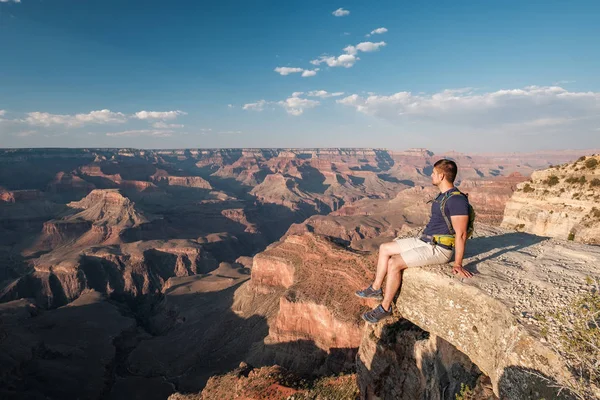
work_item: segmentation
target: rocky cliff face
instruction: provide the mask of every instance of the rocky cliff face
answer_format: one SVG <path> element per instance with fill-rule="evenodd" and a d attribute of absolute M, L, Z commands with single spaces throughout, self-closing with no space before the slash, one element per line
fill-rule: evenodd
<path fill-rule="evenodd" d="M 368 279 L 373 276 L 373 260 L 350 252 L 318 235 L 306 234 L 301 236 L 291 235 L 254 257 L 251 282 L 237 293 L 233 308 L 241 315 L 252 315 L 262 297 L 266 295 L 276 299 L 277 310 L 266 318 L 270 332 L 263 342 L 255 345 L 248 358 L 253 365 L 278 364 L 302 374 L 323 374 L 340 372 L 352 367 L 361 336 L 360 312 L 364 307 L 364 302 L 348 294 L 365 285 Z"/>
<path fill-rule="evenodd" d="M 447 341 L 418 327 L 407 320 L 400 318 L 391 323 L 366 326 L 357 359 L 357 379 L 362 399 L 434 399 L 455 400 L 463 384 L 473 389 L 473 399 L 497 399 L 493 392 L 489 378 L 463 353 Z"/>
<path fill-rule="evenodd" d="M 530 181 L 521 183 L 506 206 L 502 226 L 543 236 L 557 237 L 587 243 L 600 244 L 600 156 L 596 155 L 582 158 L 571 164 L 565 164 L 533 173 Z"/>

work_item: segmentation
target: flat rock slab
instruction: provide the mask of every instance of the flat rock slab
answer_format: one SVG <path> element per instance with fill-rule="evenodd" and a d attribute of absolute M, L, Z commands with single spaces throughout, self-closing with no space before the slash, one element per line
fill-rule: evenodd
<path fill-rule="evenodd" d="M 587 277 L 599 277 L 600 247 L 590 246 L 492 228 L 483 228 L 483 236 L 469 240 L 465 265 L 475 273 L 473 278 L 461 279 L 452 275 L 449 265 L 404 270 L 402 289 L 396 304 L 399 312 L 421 328 L 446 340 L 468 356 L 492 381 L 496 394 L 510 398 L 523 398 L 531 388 L 533 376 L 538 375 L 559 383 L 569 379 L 570 375 L 559 353 L 550 344 L 558 344 L 558 330 L 550 330 L 544 338 L 540 333 L 539 320 L 565 306 L 579 294 L 592 289 L 586 282 Z M 538 382 L 537 394 L 552 395 L 544 389 L 548 384 Z"/>

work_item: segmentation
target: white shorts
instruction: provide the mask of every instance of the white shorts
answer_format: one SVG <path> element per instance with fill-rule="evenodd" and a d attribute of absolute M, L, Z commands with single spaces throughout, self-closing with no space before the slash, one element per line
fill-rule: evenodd
<path fill-rule="evenodd" d="M 454 251 L 449 249 L 427 243 L 417 238 L 403 238 L 401 239 L 394 239 L 394 241 L 397 245 L 398 249 L 398 254 L 400 254 L 407 267 L 420 267 L 428 265 L 444 264 L 449 262 L 451 259 Z"/>

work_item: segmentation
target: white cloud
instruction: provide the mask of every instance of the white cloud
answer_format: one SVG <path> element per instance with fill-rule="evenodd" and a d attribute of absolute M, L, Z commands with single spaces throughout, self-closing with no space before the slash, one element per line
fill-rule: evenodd
<path fill-rule="evenodd" d="M 342 8 L 339 8 L 333 12 L 332 13 L 333 16 L 339 17 L 346 16 L 350 14 L 350 11 L 346 10 Z"/>
<path fill-rule="evenodd" d="M 303 68 L 283 67 L 277 67 L 273 70 L 283 76 L 286 76 L 293 73 L 300 73 L 304 71 L 304 69 Z"/>
<path fill-rule="evenodd" d="M 303 114 L 304 110 L 316 107 L 321 103 L 318 101 L 299 97 L 305 92 L 293 92 L 289 98 L 279 101 L 272 101 L 260 100 L 255 103 L 248 103 L 243 106 L 243 110 L 263 111 L 267 105 L 276 105 L 285 109 L 288 114 L 296 116 Z M 310 92 L 308 94 L 317 92 Z"/>
<path fill-rule="evenodd" d="M 263 111 L 265 107 L 268 103 L 270 103 L 265 100 L 260 100 L 255 103 L 251 103 L 245 104 L 242 106 L 243 110 L 262 111 Z"/>
<path fill-rule="evenodd" d="M 163 137 L 169 137 L 173 135 L 174 131 L 168 130 L 153 130 L 144 129 L 140 130 L 129 130 L 117 132 L 106 133 L 106 136 L 126 136 L 133 137 L 140 136 Z"/>
<path fill-rule="evenodd" d="M 365 36 L 369 37 L 376 34 L 383 34 L 389 31 L 388 30 L 388 29 L 384 27 L 380 27 L 372 31 L 368 34 Z"/>
<path fill-rule="evenodd" d="M 232 104 L 228 104 L 228 108 L 231 108 L 229 109 L 236 107 Z"/>
<path fill-rule="evenodd" d="M 276 103 L 285 109 L 288 114 L 296 116 L 303 114 L 304 110 L 316 107 L 321 103 L 315 100 L 304 99 L 299 97 L 300 93 L 296 92 L 292 94 L 293 95 L 285 100 L 283 100 Z"/>
<path fill-rule="evenodd" d="M 336 101 L 340 104 L 355 108 L 358 112 L 398 122 L 414 120 L 425 121 L 444 126 L 455 126 L 472 130 L 504 127 L 508 129 L 545 129 L 558 126 L 577 125 L 583 130 L 591 130 L 600 121 L 600 92 L 570 92 L 558 86 L 541 87 L 537 86 L 529 86 L 522 89 L 514 89 L 480 93 L 471 88 L 444 91 L 430 95 L 416 94 L 409 92 L 400 92 L 390 95 L 376 95 L 362 96 L 354 94 Z"/>
<path fill-rule="evenodd" d="M 229 130 L 227 131 L 219 131 L 218 134 L 240 134 L 243 132 L 239 130 Z"/>
<path fill-rule="evenodd" d="M 325 63 L 330 67 L 341 67 L 350 68 L 360 59 L 354 55 L 348 54 L 343 54 L 337 57 L 331 56 L 321 56 L 320 58 L 310 61 L 312 65 L 319 65 Z"/>
<path fill-rule="evenodd" d="M 26 118 L 21 122 L 25 122 L 31 125 L 48 127 L 54 125 L 63 125 L 69 127 L 79 127 L 88 124 L 101 124 L 122 123 L 126 122 L 126 117 L 123 113 L 106 110 L 93 111 L 87 114 L 65 115 L 45 113 L 46 112 L 32 112 L 28 113 Z"/>
<path fill-rule="evenodd" d="M 313 70 L 304 70 L 301 76 L 304 77 L 309 77 L 316 76 L 317 72 L 318 70 L 319 72 L 319 68 L 317 68 Z"/>
<path fill-rule="evenodd" d="M 576 83 L 575 82 L 577 81 L 571 80 L 560 80 L 558 81 L 553 83 L 553 85 L 558 86 L 564 84 Z"/>
<path fill-rule="evenodd" d="M 171 129 L 182 128 L 185 126 L 181 124 L 168 124 L 162 121 L 159 121 L 152 124 L 153 127 L 159 129 Z"/>
<path fill-rule="evenodd" d="M 356 55 L 358 51 L 367 52 L 373 52 L 379 50 L 380 47 L 386 46 L 386 43 L 382 41 L 383 42 L 372 43 L 374 42 L 362 42 L 354 46 L 347 46 L 344 50 L 347 54 Z"/>
<path fill-rule="evenodd" d="M 178 110 L 174 111 L 167 111 L 163 112 L 153 111 L 140 111 L 134 114 L 133 117 L 142 120 L 158 119 L 162 120 L 166 120 L 175 119 L 181 115 L 188 115 L 185 112 Z"/>
<path fill-rule="evenodd" d="M 368 42 L 361 42 L 355 46 L 351 45 L 348 46 L 343 49 L 345 53 L 337 57 L 333 56 L 323 55 L 316 59 L 309 62 L 314 65 L 319 65 L 323 63 L 327 64 L 330 67 L 340 67 L 351 68 L 360 59 L 357 55 L 359 51 L 364 52 L 373 52 L 379 50 L 380 47 L 386 46 L 386 42 L 376 42 L 378 43 Z"/>
<path fill-rule="evenodd" d="M 311 77 L 316 75 L 317 71 L 319 71 L 319 67 L 313 70 L 309 70 L 301 68 L 291 67 L 277 67 L 273 70 L 283 76 L 286 76 L 295 73 L 301 73 L 302 78 L 303 77 Z"/>
<path fill-rule="evenodd" d="M 336 92 L 330 93 L 324 90 L 318 90 L 316 91 L 311 91 L 306 94 L 309 97 L 316 97 L 325 98 L 342 96 L 345 92 Z"/>
<path fill-rule="evenodd" d="M 4 116 L 6 112 L 5 110 L 0 110 L 0 116 Z"/>
<path fill-rule="evenodd" d="M 0 3 L 8 3 L 10 2 L 19 3 L 22 1 L 20 0 L 0 0 Z"/>

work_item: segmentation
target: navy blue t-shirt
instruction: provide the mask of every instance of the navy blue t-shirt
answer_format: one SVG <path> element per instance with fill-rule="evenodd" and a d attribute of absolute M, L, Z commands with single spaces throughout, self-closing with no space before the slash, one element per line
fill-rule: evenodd
<path fill-rule="evenodd" d="M 441 203 L 444 197 L 448 192 L 457 191 L 457 188 L 454 187 L 444 193 L 440 193 L 432 203 L 431 210 L 431 218 L 423 233 L 424 235 L 451 234 L 441 212 Z M 456 195 L 449 197 L 445 204 L 445 213 L 447 217 L 462 215 L 469 215 L 469 204 L 467 198 L 462 195 Z"/>

